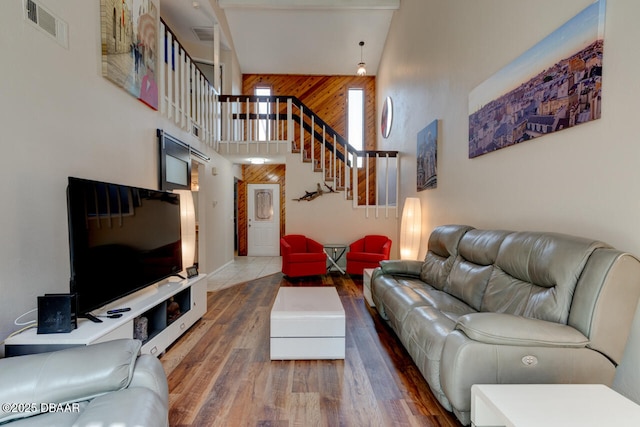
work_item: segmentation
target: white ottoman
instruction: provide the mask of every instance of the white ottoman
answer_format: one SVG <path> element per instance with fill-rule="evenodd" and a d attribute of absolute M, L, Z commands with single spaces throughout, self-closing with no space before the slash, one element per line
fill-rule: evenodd
<path fill-rule="evenodd" d="M 280 287 L 271 311 L 270 324 L 270 360 L 329 359 L 345 359 L 345 334 L 346 328 L 344 308 L 334 287 Z"/>

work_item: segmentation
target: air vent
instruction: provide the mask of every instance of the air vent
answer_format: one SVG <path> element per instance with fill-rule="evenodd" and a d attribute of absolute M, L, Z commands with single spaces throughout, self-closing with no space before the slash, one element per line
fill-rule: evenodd
<path fill-rule="evenodd" d="M 213 27 L 193 27 L 192 29 L 196 36 L 199 40 L 205 42 L 209 42 L 214 40 L 214 31 Z"/>
<path fill-rule="evenodd" d="M 35 1 L 33 0 L 24 0 L 24 5 L 25 19 L 33 25 L 51 37 L 64 47 L 68 49 L 68 24 Z"/>

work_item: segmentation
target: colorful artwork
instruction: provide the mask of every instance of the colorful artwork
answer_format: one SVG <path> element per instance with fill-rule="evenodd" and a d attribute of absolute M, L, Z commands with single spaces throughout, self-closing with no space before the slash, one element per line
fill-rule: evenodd
<path fill-rule="evenodd" d="M 438 130 L 438 119 L 434 121 L 418 133 L 417 142 L 417 191 L 421 191 L 427 189 L 432 189 L 437 187 L 437 152 Z"/>
<path fill-rule="evenodd" d="M 154 109 L 158 110 L 158 89 L 155 74 L 157 67 L 158 39 L 158 9 L 152 0 L 101 0 L 102 66 L 103 76 L 115 83 L 140 100 Z"/>
<path fill-rule="evenodd" d="M 600 118 L 601 114 L 601 95 L 605 0 L 598 0 L 518 58 L 473 90 L 469 96 L 469 158 L 473 158 L 496 150 Z"/>

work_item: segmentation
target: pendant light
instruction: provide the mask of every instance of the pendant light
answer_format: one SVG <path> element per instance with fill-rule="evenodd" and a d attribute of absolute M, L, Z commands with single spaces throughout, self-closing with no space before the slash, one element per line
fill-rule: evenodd
<path fill-rule="evenodd" d="M 364 76 L 366 75 L 366 71 L 365 64 L 363 61 L 362 56 L 362 52 L 364 44 L 365 44 L 364 41 L 360 41 L 359 44 L 361 51 L 361 58 L 359 64 L 358 62 L 357 75 L 360 76 Z"/>

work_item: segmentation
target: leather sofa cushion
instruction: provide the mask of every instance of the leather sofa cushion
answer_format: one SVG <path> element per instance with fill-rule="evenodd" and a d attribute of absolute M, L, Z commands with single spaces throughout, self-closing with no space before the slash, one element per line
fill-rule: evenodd
<path fill-rule="evenodd" d="M 474 229 L 467 232 L 460 241 L 458 249 L 458 255 L 455 260 L 445 286 L 444 291 L 460 299 L 476 310 L 480 310 L 483 297 L 500 247 L 505 238 L 510 232 L 497 230 L 480 230 Z"/>
<path fill-rule="evenodd" d="M 573 294 L 579 278 L 588 259 L 595 249 L 609 246 L 601 242 L 555 233 L 518 232 L 507 235 L 500 247 L 492 273 L 481 303 L 481 312 L 501 312 L 566 324 Z"/>
<path fill-rule="evenodd" d="M 100 395 L 122 389 L 129 385 L 137 356 L 141 347 L 140 341 L 123 339 L 99 344 L 67 349 L 55 352 L 14 357 L 0 360 L 0 402 L 9 403 L 41 402 L 54 403 L 64 403 L 88 400 Z M 31 415 L 27 413 L 9 413 L 0 411 L 0 422 Z"/>
<path fill-rule="evenodd" d="M 445 287 L 447 278 L 455 260 L 458 252 L 458 244 L 460 240 L 467 231 L 473 229 L 473 227 L 461 225 L 448 225 L 438 227 L 431 233 L 428 243 L 428 249 L 420 275 L 420 279 L 426 283 L 438 289 L 442 289 Z"/>

